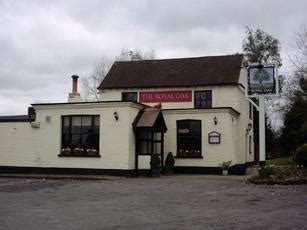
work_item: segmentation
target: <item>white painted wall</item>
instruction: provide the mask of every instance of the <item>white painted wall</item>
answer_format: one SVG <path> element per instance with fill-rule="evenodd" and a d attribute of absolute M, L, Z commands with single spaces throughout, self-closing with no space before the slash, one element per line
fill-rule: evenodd
<path fill-rule="evenodd" d="M 177 110 L 179 111 L 171 110 L 167 110 L 163 112 L 166 122 L 168 126 L 168 130 L 165 136 L 165 153 L 171 152 L 176 156 L 177 146 L 177 132 L 176 121 L 184 119 L 192 119 L 201 120 L 202 126 L 202 153 L 203 159 L 186 159 L 176 158 L 176 166 L 192 166 L 215 167 L 219 166 L 223 161 L 233 160 L 233 164 L 238 163 L 237 158 L 237 153 L 234 148 L 234 144 L 232 132 L 232 129 L 236 129 L 236 127 L 232 127 L 233 122 L 237 120 L 238 116 L 228 109 L 217 109 L 215 110 L 209 110 L 206 112 L 203 110 Z M 219 132 L 221 135 L 221 144 L 209 144 L 208 138 L 208 134 L 213 131 Z M 218 122 L 215 126 L 213 119 L 216 115 Z"/>
<path fill-rule="evenodd" d="M 0 141 L 1 145 L 0 152 L 0 166 L 22 166 L 45 167 L 85 168 L 110 169 L 130 169 L 134 168 L 134 155 L 135 147 L 132 128 L 132 124 L 141 106 L 129 102 L 127 103 L 71 104 L 34 106 L 37 112 L 37 117 L 36 122 L 40 122 L 40 128 L 35 129 L 31 127 L 30 123 L 25 122 L 17 123 L 0 123 Z M 100 115 L 100 152 L 101 158 L 71 157 L 57 157 L 61 150 L 61 115 Z M 119 116 L 119 120 L 115 121 L 113 114 L 116 110 Z M 50 116 L 52 122 L 46 122 L 46 116 Z"/>
<path fill-rule="evenodd" d="M 100 90 L 100 101 L 121 101 L 121 92 L 140 92 L 169 91 L 173 91 L 192 90 L 192 102 L 162 102 L 162 108 L 165 109 L 190 108 L 194 108 L 194 91 L 207 90 L 212 90 L 212 107 L 232 107 L 239 111 L 240 107 L 237 98 L 237 91 L 238 85 L 226 85 L 222 86 L 187 87 L 183 87 L 177 88 L 179 87 L 169 88 L 146 88 L 116 89 Z M 152 106 L 158 103 L 143 103 Z"/>

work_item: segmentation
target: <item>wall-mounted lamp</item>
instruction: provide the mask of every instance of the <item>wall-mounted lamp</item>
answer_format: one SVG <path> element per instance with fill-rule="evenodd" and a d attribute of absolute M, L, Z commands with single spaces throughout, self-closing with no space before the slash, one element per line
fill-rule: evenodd
<path fill-rule="evenodd" d="M 215 125 L 217 125 L 218 121 L 216 115 L 213 119 Z"/>
<path fill-rule="evenodd" d="M 119 117 L 117 112 L 115 111 L 113 114 L 116 121 L 118 121 Z"/>
<path fill-rule="evenodd" d="M 249 133 L 251 130 L 253 126 L 250 122 L 247 126 L 246 132 Z"/>

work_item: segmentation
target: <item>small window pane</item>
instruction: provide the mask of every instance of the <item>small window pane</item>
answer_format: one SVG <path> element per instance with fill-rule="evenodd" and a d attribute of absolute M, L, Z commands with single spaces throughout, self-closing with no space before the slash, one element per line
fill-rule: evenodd
<path fill-rule="evenodd" d="M 63 126 L 68 127 L 66 126 L 70 126 L 70 117 L 63 117 Z"/>
<path fill-rule="evenodd" d="M 91 123 L 92 119 L 91 116 L 82 116 L 82 126 L 91 126 L 92 124 Z"/>
<path fill-rule="evenodd" d="M 99 148 L 99 134 L 95 134 L 94 137 L 94 143 L 93 144 L 96 150 L 100 149 Z"/>
<path fill-rule="evenodd" d="M 80 133 L 81 133 L 81 117 L 77 116 L 73 116 L 75 117 L 72 117 L 72 123 L 71 132 L 75 134 Z"/>
<path fill-rule="evenodd" d="M 62 143 L 62 147 L 65 148 L 69 147 L 70 145 L 70 135 L 69 134 L 67 135 L 63 135 Z"/>
<path fill-rule="evenodd" d="M 151 131 L 141 131 L 137 134 L 139 134 L 139 138 L 144 139 L 151 139 Z"/>
<path fill-rule="evenodd" d="M 92 131 L 92 120 L 90 116 L 83 116 L 82 119 L 82 133 L 85 134 L 90 134 Z"/>
<path fill-rule="evenodd" d="M 89 148 L 93 146 L 93 136 L 90 134 L 83 134 L 82 137 L 82 146 L 86 147 L 84 148 Z"/>
<path fill-rule="evenodd" d="M 149 141 L 139 141 L 138 147 L 139 153 L 150 153 L 151 151 L 151 142 Z"/>
<path fill-rule="evenodd" d="M 71 143 L 73 147 L 77 147 L 82 146 L 82 136 L 80 135 L 72 135 L 71 138 Z"/>
<path fill-rule="evenodd" d="M 81 117 L 79 116 L 73 116 L 72 119 L 72 126 L 81 126 Z"/>
<path fill-rule="evenodd" d="M 155 132 L 154 135 L 154 140 L 158 140 L 158 141 L 162 139 L 162 137 L 161 132 Z"/>
<path fill-rule="evenodd" d="M 62 121 L 63 128 L 62 126 L 63 134 L 69 134 L 70 130 L 70 118 L 68 117 L 63 117 L 63 123 Z"/>
<path fill-rule="evenodd" d="M 100 126 L 100 117 L 99 116 L 95 116 L 94 119 L 94 126 Z"/>
<path fill-rule="evenodd" d="M 160 154 L 161 154 L 161 143 L 154 143 L 153 148 L 153 153 Z"/>

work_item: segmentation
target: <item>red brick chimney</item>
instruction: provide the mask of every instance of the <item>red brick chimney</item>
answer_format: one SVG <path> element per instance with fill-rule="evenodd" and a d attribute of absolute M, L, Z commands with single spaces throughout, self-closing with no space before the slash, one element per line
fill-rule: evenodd
<path fill-rule="evenodd" d="M 73 75 L 71 76 L 72 78 L 72 91 L 73 92 L 69 93 L 68 100 L 68 102 L 81 102 L 81 98 L 79 93 L 78 92 L 78 80 L 79 76 L 77 75 Z"/>
<path fill-rule="evenodd" d="M 78 93 L 78 80 L 79 76 L 77 75 L 72 75 L 72 80 L 73 78 L 72 85 L 72 93 Z"/>

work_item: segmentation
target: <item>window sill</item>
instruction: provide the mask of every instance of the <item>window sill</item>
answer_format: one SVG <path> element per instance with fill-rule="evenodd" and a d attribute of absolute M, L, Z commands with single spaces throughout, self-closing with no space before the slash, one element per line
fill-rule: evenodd
<path fill-rule="evenodd" d="M 175 158 L 184 159 L 203 159 L 203 156 L 175 156 Z"/>
<path fill-rule="evenodd" d="M 66 154 L 58 154 L 58 157 L 79 157 L 94 158 L 99 158 L 102 156 L 98 154 L 97 155 L 93 155 L 79 154 L 68 154 L 70 155 Z"/>

